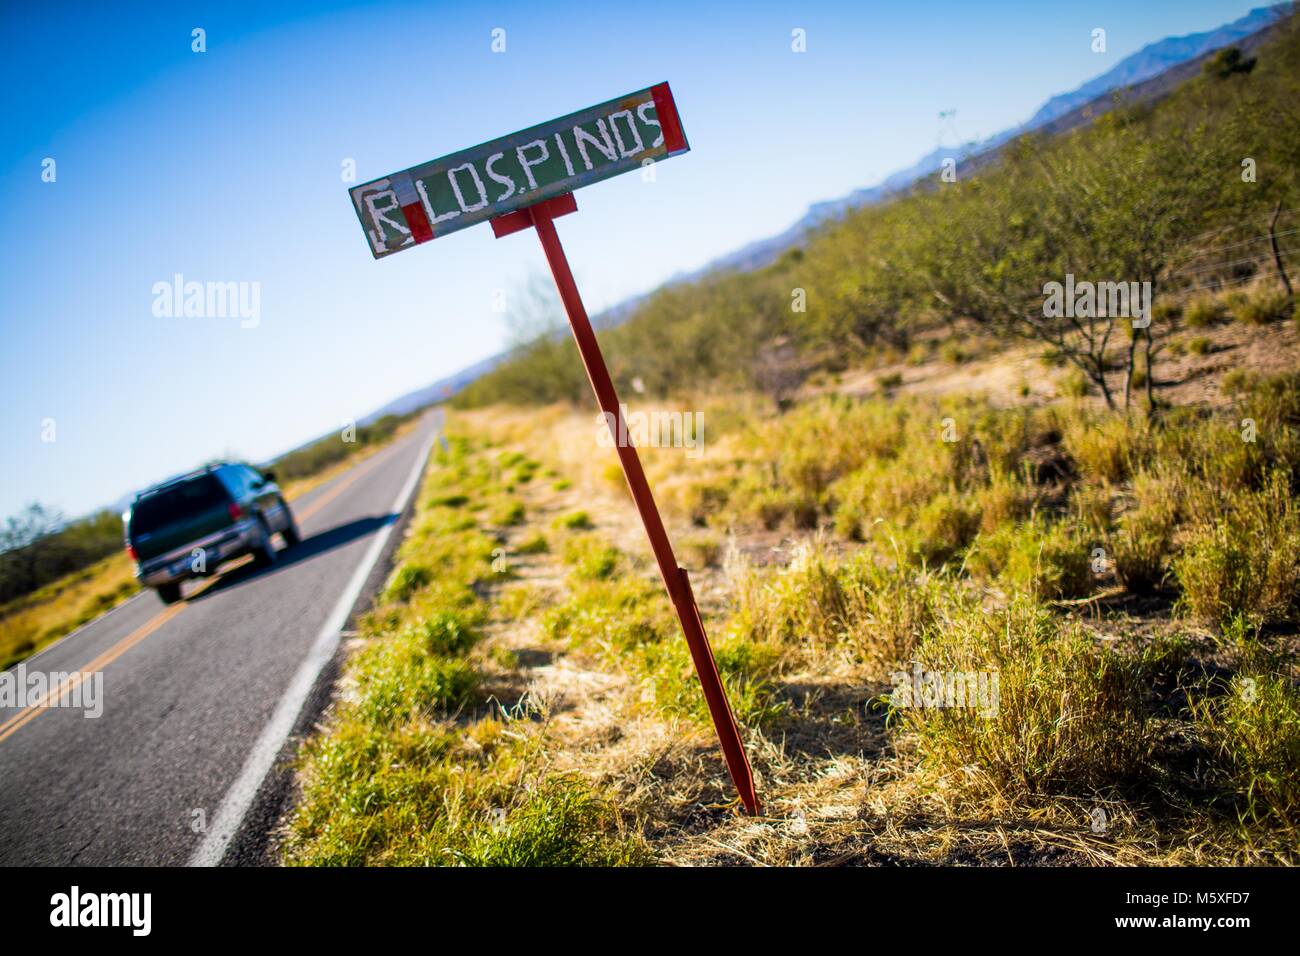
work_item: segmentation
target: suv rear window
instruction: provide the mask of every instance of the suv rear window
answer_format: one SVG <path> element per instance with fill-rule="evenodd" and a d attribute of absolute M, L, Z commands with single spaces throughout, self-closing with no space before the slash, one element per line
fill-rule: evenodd
<path fill-rule="evenodd" d="M 149 532 L 228 502 L 230 497 L 222 485 L 213 474 L 204 474 L 145 496 L 134 502 L 131 512 L 130 531 L 132 536 Z"/>

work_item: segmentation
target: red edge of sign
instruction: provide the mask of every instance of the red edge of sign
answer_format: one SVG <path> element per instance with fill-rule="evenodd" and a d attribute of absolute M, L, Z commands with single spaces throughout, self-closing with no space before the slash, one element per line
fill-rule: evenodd
<path fill-rule="evenodd" d="M 417 244 L 431 240 L 434 236 L 432 229 L 425 212 L 420 203 L 416 202 L 400 207 L 411 231 L 412 236 Z"/>
<path fill-rule="evenodd" d="M 688 146 L 669 85 L 665 82 L 652 87 L 651 92 L 655 105 L 657 115 L 662 129 L 667 150 L 670 155 L 687 150 Z"/>

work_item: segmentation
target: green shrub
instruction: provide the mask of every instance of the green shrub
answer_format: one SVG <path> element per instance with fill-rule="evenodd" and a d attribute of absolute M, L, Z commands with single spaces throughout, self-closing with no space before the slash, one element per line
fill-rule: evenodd
<path fill-rule="evenodd" d="M 940 609 L 953 599 L 953 587 L 950 580 L 930 572 L 919 571 L 900 562 L 891 567 L 878 565 L 863 556 L 853 560 L 846 570 L 846 608 L 844 638 L 869 679 L 880 679 L 912 659 L 916 647 L 928 629 L 935 625 Z"/>
<path fill-rule="evenodd" d="M 945 340 L 940 348 L 940 358 L 946 363 L 956 365 L 960 365 L 967 361 L 969 357 L 960 343 L 952 339 Z"/>
<path fill-rule="evenodd" d="M 1201 296 L 1191 300 L 1187 305 L 1184 314 L 1185 323 L 1191 328 L 1204 328 L 1216 322 L 1222 318 L 1224 311 L 1222 304 L 1211 296 Z"/>
<path fill-rule="evenodd" d="M 1147 444 L 1145 428 L 1119 416 L 1075 416 L 1068 421 L 1064 436 L 1064 447 L 1078 465 L 1081 476 L 1116 483 L 1127 477 L 1135 461 L 1143 456 Z"/>
<path fill-rule="evenodd" d="M 372 726 L 389 726 L 406 721 L 418 715 L 455 708 L 468 700 L 477 685 L 478 675 L 471 665 L 462 658 L 450 658 L 428 653 L 411 641 L 391 638 L 382 638 L 365 648 L 358 673 L 358 688 L 361 699 L 359 713 Z"/>
<path fill-rule="evenodd" d="M 1219 769 L 1235 791 L 1242 816 L 1254 820 L 1270 817 L 1290 827 L 1300 826 L 1300 776 L 1296 771 L 1300 764 L 1300 694 L 1289 679 L 1275 674 L 1244 674 L 1238 673 L 1222 698 L 1203 702 L 1193 709 L 1219 761 Z"/>
<path fill-rule="evenodd" d="M 1174 560 L 1174 573 L 1181 589 L 1183 606 L 1195 618 L 1218 625 L 1240 614 L 1259 622 L 1286 620 L 1295 610 L 1300 599 L 1300 518 L 1283 477 L 1277 474 L 1261 492 L 1236 492 L 1228 507 L 1215 516 L 1203 515 L 1190 533 L 1181 554 Z"/>
<path fill-rule="evenodd" d="M 1146 593 L 1160 586 L 1168 573 L 1174 533 L 1179 514 L 1179 483 L 1171 477 L 1142 472 L 1134 478 L 1134 493 L 1138 500 L 1138 507 L 1124 516 L 1118 531 L 1110 540 L 1117 579 L 1132 593 Z"/>
<path fill-rule="evenodd" d="M 691 566 L 695 568 L 703 568 L 715 566 L 719 563 L 722 555 L 722 544 L 717 537 L 711 534 L 693 534 L 681 540 L 681 548 Z"/>
<path fill-rule="evenodd" d="M 783 656 L 782 648 L 728 635 L 714 643 L 715 663 L 737 721 L 744 726 L 757 727 L 768 725 L 787 712 L 787 704 L 776 697 L 772 679 L 779 669 Z M 684 641 L 671 640 L 642 646 L 634 660 L 635 670 L 650 687 L 656 709 L 669 717 L 686 717 L 704 725 L 711 719 L 689 651 Z"/>
<path fill-rule="evenodd" d="M 843 567 L 818 539 L 798 546 L 791 562 L 783 568 L 752 569 L 741 577 L 736 590 L 736 612 L 731 625 L 755 642 L 823 648 L 834 645 L 844 633 L 847 613 L 849 580 Z"/>
<path fill-rule="evenodd" d="M 954 493 L 945 493 L 934 498 L 921 507 L 908 529 L 912 552 L 923 561 L 929 563 L 942 563 L 960 555 L 975 537 L 981 527 L 981 514 L 978 506 L 966 502 L 965 497 Z"/>
<path fill-rule="evenodd" d="M 1300 372 L 1290 372 L 1253 380 L 1242 404 L 1243 418 L 1250 418 L 1255 424 L 1257 442 L 1247 446 L 1259 449 L 1260 457 L 1292 476 L 1293 484 L 1300 485 L 1300 387 Z M 1238 438 L 1245 437 L 1239 429 L 1236 434 Z"/>
<path fill-rule="evenodd" d="M 1113 527 L 1113 489 L 1108 483 L 1098 484 L 1081 484 L 1076 485 L 1071 492 L 1071 511 L 1081 530 L 1096 538 L 1104 537 Z"/>
<path fill-rule="evenodd" d="M 431 569 L 423 564 L 409 562 L 400 566 L 393 574 L 385 590 L 385 600 L 407 602 L 413 594 L 431 583 L 433 576 Z"/>
<path fill-rule="evenodd" d="M 980 517 L 980 530 L 991 531 L 1004 524 L 1013 523 L 1028 516 L 1032 507 L 1033 493 L 1025 484 L 1006 472 L 996 468 L 989 474 L 988 484 L 977 491 L 975 499 Z"/>
<path fill-rule="evenodd" d="M 1062 396 L 1074 398 L 1081 398 L 1090 394 L 1093 389 L 1093 385 L 1088 376 L 1081 369 L 1073 368 L 1058 378 L 1058 391 Z"/>
<path fill-rule="evenodd" d="M 1040 358 L 1041 363 L 1048 368 L 1064 368 L 1067 364 L 1069 360 L 1065 352 L 1054 347 L 1049 347 L 1043 351 Z"/>
<path fill-rule="evenodd" d="M 1250 390 L 1258 379 L 1256 375 L 1244 369 L 1232 369 L 1223 376 L 1221 383 L 1221 389 L 1225 394 L 1234 395 Z"/>
<path fill-rule="evenodd" d="M 457 855 L 463 864 L 473 866 L 512 867 L 544 867 L 567 866 L 597 867 L 639 865 L 651 862 L 652 856 L 641 840 L 620 833 L 620 823 L 615 809 L 599 797 L 586 785 L 574 777 L 551 777 L 536 787 L 525 789 L 520 804 L 501 813 L 499 823 L 477 828 L 467 846 Z"/>
<path fill-rule="evenodd" d="M 1292 303 L 1290 298 L 1282 288 L 1271 285 L 1261 285 L 1255 287 L 1244 299 L 1236 310 L 1235 315 L 1238 320 L 1255 325 L 1262 325 L 1288 317 L 1292 310 Z"/>
<path fill-rule="evenodd" d="M 594 535 L 584 535 L 568 539 L 564 544 L 563 560 L 573 568 L 573 573 L 577 578 L 587 580 L 601 580 L 611 577 L 619 565 L 620 554 L 617 549 L 604 543 Z"/>
<path fill-rule="evenodd" d="M 587 512 L 583 510 L 579 510 L 558 518 L 555 523 L 557 527 L 573 530 L 586 530 L 592 528 L 593 524 L 590 517 Z"/>
<path fill-rule="evenodd" d="M 992 612 L 975 602 L 953 607 L 928 631 L 915 656 L 921 672 L 940 675 L 951 684 L 957 675 L 986 673 L 996 693 L 976 706 L 926 707 L 909 691 L 916 681 L 906 670 L 894 675 L 896 691 L 890 696 L 894 714 L 917 732 L 920 752 L 928 767 L 980 792 L 995 792 L 1012 801 L 1061 794 L 1083 796 L 1118 788 L 1139 777 L 1151 745 L 1140 705 L 1140 688 L 1133 669 L 1120 656 L 1096 645 L 1077 625 L 1065 623 L 1029 600 L 1015 598 L 1007 609 Z"/>
<path fill-rule="evenodd" d="M 526 512 L 524 504 L 518 500 L 510 499 L 497 506 L 493 511 L 489 519 L 491 524 L 501 527 L 508 527 L 522 524 L 526 516 Z"/>
<path fill-rule="evenodd" d="M 568 600 L 549 608 L 542 616 L 542 631 L 548 638 L 595 649 L 608 660 L 621 666 L 626 664 L 626 655 L 646 645 L 657 643 L 667 634 L 675 634 L 677 626 L 661 587 L 625 576 L 609 580 L 575 581 Z"/>
<path fill-rule="evenodd" d="M 549 544 L 544 534 L 537 532 L 522 540 L 515 548 L 516 553 L 521 555 L 540 554 L 549 552 Z"/>
<path fill-rule="evenodd" d="M 1181 316 L 1183 311 L 1181 305 L 1166 299 L 1155 302 L 1152 312 L 1152 319 L 1162 327 L 1171 324 Z"/>
<path fill-rule="evenodd" d="M 455 656 L 464 654 L 478 641 L 479 635 L 460 614 L 452 611 L 437 611 L 429 618 L 411 627 L 409 635 L 425 653 L 433 655 Z"/>
<path fill-rule="evenodd" d="M 428 507 L 440 507 L 459 508 L 469 503 L 470 499 L 468 495 L 462 494 L 448 494 L 432 497 L 428 503 Z"/>
<path fill-rule="evenodd" d="M 986 579 L 995 579 L 1006 589 L 1015 594 L 1025 594 L 1045 600 L 1080 597 L 1091 593 L 1095 584 L 1089 543 L 1065 523 L 1048 524 L 1040 517 L 1030 521 L 1000 528 L 993 533 L 978 535 L 967 556 L 966 565 L 973 574 Z"/>

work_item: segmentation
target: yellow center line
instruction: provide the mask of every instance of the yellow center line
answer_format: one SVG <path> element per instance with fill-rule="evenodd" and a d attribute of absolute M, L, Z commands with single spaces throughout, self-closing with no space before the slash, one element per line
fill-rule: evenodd
<path fill-rule="evenodd" d="M 176 616 L 184 609 L 185 605 L 174 605 L 163 611 L 64 681 L 56 689 L 52 689 L 38 701 L 32 704 L 0 726 L 0 742 L 2 742 L 45 710 L 48 702 L 69 693 L 84 680 L 87 675 L 103 668 Z"/>
<path fill-rule="evenodd" d="M 307 506 L 296 516 L 298 521 L 305 521 L 317 513 L 327 504 L 335 498 L 346 488 L 377 465 L 380 456 L 378 453 L 359 464 L 334 487 L 323 493 L 318 499 Z"/>
<path fill-rule="evenodd" d="M 59 699 L 79 685 L 88 674 L 101 670 L 183 611 L 189 605 L 181 603 L 166 608 L 136 629 L 43 696 L 0 725 L 0 743 L 46 710 L 48 701 Z M 359 478 L 374 468 L 385 449 L 382 449 L 356 465 L 352 471 L 339 479 L 335 485 L 297 515 L 297 520 L 304 521 L 313 516 Z M 188 597 L 197 597 L 214 584 L 216 579 L 210 579 Z"/>

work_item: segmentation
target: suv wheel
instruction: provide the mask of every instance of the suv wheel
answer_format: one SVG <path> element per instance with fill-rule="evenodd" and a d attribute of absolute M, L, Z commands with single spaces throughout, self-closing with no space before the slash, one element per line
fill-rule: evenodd
<path fill-rule="evenodd" d="M 265 567 L 274 563 L 276 559 L 276 552 L 272 533 L 265 520 L 259 516 L 258 521 L 260 536 L 260 540 L 252 549 L 255 564 L 261 567 Z"/>
<path fill-rule="evenodd" d="M 288 503 L 281 497 L 280 502 L 283 509 L 286 520 L 285 526 L 281 532 L 287 547 L 293 547 L 299 544 L 301 540 L 301 536 L 295 519 L 289 507 Z"/>
<path fill-rule="evenodd" d="M 181 600 L 181 586 L 179 582 L 161 585 L 156 589 L 159 597 L 164 604 L 169 605 L 173 604 Z"/>

